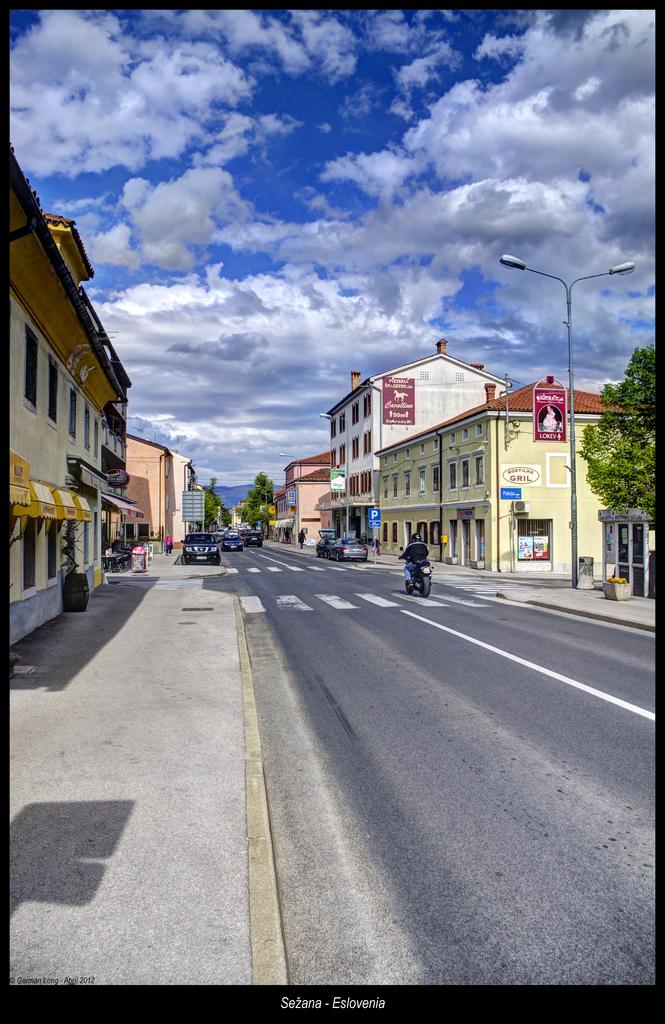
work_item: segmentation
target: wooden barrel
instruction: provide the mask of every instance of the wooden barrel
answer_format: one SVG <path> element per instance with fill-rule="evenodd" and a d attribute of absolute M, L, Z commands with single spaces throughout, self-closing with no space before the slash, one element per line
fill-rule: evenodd
<path fill-rule="evenodd" d="M 65 577 L 63 587 L 63 610 L 66 612 L 81 612 L 86 610 L 89 597 L 89 589 L 87 577 L 86 573 L 73 573 Z"/>

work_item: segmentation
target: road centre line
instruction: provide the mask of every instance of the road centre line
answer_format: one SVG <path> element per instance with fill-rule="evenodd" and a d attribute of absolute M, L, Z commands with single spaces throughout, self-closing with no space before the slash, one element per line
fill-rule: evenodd
<path fill-rule="evenodd" d="M 262 554 L 258 556 L 263 558 L 274 562 L 279 565 L 284 566 L 292 571 L 303 572 L 304 569 L 292 566 L 287 563 L 278 560 Z"/>
<path fill-rule="evenodd" d="M 566 676 L 524 659 L 446 626 L 440 624 L 403 608 L 401 612 L 433 627 L 447 632 L 457 637 L 467 641 L 549 677 L 553 678 L 575 688 L 646 718 L 655 722 L 655 714 L 652 712 L 620 699 L 572 679 Z"/>

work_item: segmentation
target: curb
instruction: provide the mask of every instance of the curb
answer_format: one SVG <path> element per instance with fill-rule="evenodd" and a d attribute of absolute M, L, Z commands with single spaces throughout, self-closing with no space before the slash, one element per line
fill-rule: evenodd
<path fill-rule="evenodd" d="M 288 976 L 273 852 L 273 847 L 266 793 L 258 720 L 256 709 L 251 665 L 239 597 L 233 596 L 242 682 L 245 731 L 246 803 L 248 847 L 250 935 L 252 968 L 252 985 L 288 985 Z"/>
<path fill-rule="evenodd" d="M 631 621 L 614 617 L 591 611 L 562 607 L 545 601 L 537 600 L 521 600 L 513 595 L 497 591 L 496 597 L 515 603 L 527 604 L 547 609 L 606 622 L 612 624 L 634 628 L 655 633 L 656 629 L 655 625 Z"/>

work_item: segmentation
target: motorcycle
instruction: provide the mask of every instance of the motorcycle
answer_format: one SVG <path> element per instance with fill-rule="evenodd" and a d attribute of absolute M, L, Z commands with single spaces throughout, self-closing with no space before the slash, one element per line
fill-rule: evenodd
<path fill-rule="evenodd" d="M 431 588 L 431 563 L 426 559 L 414 563 L 414 569 L 412 570 L 410 583 L 405 580 L 405 585 L 407 594 L 411 594 L 415 591 L 425 598 L 429 596 Z"/>

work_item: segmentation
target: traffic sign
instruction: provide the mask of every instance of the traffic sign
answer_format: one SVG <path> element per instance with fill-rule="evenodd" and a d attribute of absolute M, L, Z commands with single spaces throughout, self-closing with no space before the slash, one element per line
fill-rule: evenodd
<path fill-rule="evenodd" d="M 521 500 L 522 496 L 522 488 L 500 488 L 500 498 L 503 500 Z"/>
<path fill-rule="evenodd" d="M 296 505 L 296 494 L 295 489 L 287 491 L 287 503 L 291 505 Z"/>
<path fill-rule="evenodd" d="M 381 526 L 381 508 L 368 508 L 368 526 L 372 528 L 377 528 Z"/>

